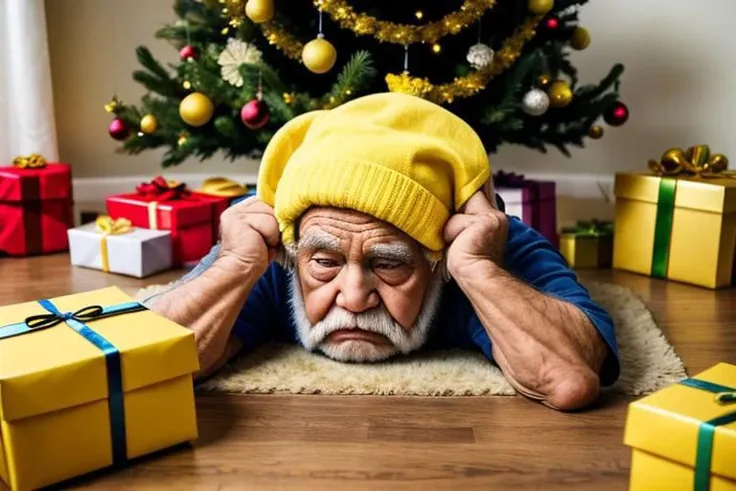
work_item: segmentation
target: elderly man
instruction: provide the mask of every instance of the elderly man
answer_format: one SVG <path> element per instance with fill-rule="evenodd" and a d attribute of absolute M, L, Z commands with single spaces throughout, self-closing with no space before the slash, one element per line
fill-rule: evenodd
<path fill-rule="evenodd" d="M 477 349 L 498 365 L 517 391 L 561 411 L 584 407 L 596 399 L 601 386 L 613 383 L 620 372 L 612 319 L 591 297 L 552 245 L 516 218 L 504 215 L 494 204 L 488 155 L 474 130 L 449 111 L 419 98 L 398 94 L 377 94 L 358 99 L 332 110 L 307 113 L 292 120 L 277 132 L 264 153 L 259 175 L 257 195 L 231 206 L 221 217 L 221 241 L 209 255 L 175 287 L 150 301 L 150 308 L 194 331 L 201 365 L 200 378 L 212 374 L 236 354 L 270 340 L 292 341 L 337 360 L 348 362 L 376 362 L 429 347 Z"/>

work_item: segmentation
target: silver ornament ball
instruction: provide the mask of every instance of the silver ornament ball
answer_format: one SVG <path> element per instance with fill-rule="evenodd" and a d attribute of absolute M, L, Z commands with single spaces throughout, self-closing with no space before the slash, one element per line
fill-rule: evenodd
<path fill-rule="evenodd" d="M 533 89 L 526 93 L 522 102 L 522 108 L 525 113 L 534 116 L 539 116 L 544 114 L 548 110 L 550 103 L 550 99 L 546 92 L 539 89 Z"/>
<path fill-rule="evenodd" d="M 480 43 L 470 46 L 467 56 L 467 61 L 476 69 L 481 69 L 487 67 L 493 62 L 494 52 L 490 46 Z"/>

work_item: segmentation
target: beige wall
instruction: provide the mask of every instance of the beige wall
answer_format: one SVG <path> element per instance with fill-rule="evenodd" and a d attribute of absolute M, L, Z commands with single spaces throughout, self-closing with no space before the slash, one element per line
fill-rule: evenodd
<path fill-rule="evenodd" d="M 606 136 L 600 141 L 590 141 L 588 150 L 576 150 L 571 160 L 553 150 L 546 156 L 524 149 L 507 147 L 491 160 L 494 168 L 539 173 L 610 173 L 617 170 L 642 169 L 649 157 L 657 157 L 669 146 L 684 146 L 702 142 L 709 143 L 714 151 L 727 153 L 736 159 L 736 140 L 729 138 L 736 124 L 736 95 L 733 88 L 736 77 L 736 47 L 730 40 L 736 15 L 736 3 L 732 0 L 709 0 L 707 10 L 691 0 L 592 0 L 581 12 L 582 23 L 591 30 L 593 41 L 589 49 L 573 55 L 582 81 L 598 81 L 613 63 L 619 61 L 627 65 L 621 94 L 633 113 L 630 122 L 621 128 L 606 128 Z M 162 151 L 148 152 L 138 156 L 115 154 L 117 144 L 106 134 L 110 116 L 102 110 L 115 88 L 122 101 L 137 101 L 142 94 L 142 87 L 132 81 L 131 72 L 136 69 L 135 48 L 141 44 L 147 45 L 160 60 L 176 61 L 176 52 L 168 44 L 153 38 L 154 31 L 163 24 L 175 20 L 170 0 L 46 0 L 57 124 L 61 158 L 73 164 L 76 177 L 135 175 L 150 175 L 159 171 Z M 176 172 L 223 173 L 255 173 L 257 163 L 242 160 L 231 163 L 217 158 L 202 164 L 195 160 L 176 168 Z"/>

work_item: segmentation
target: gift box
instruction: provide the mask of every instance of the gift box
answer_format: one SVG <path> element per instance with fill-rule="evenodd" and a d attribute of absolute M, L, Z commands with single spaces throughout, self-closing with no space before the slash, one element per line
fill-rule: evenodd
<path fill-rule="evenodd" d="M 560 252 L 565 258 L 569 266 L 577 269 L 610 267 L 612 263 L 613 243 L 613 222 L 605 222 L 591 221 L 589 222 L 578 222 L 575 227 L 563 228 L 560 234 Z"/>
<path fill-rule="evenodd" d="M 522 175 L 500 171 L 493 176 L 495 191 L 503 200 L 505 207 L 505 213 L 510 216 L 515 216 L 537 231 L 557 247 L 559 243 L 557 228 L 556 183 L 551 181 L 539 181 L 527 179 Z"/>
<path fill-rule="evenodd" d="M 726 172 L 700 172 L 701 166 L 688 167 L 688 173 L 683 169 L 667 170 L 668 166 L 652 161 L 650 173 L 618 173 L 615 178 L 616 207 L 614 229 L 613 267 L 659 278 L 665 278 L 710 288 L 729 286 L 733 282 L 734 256 L 736 249 L 736 176 Z"/>
<path fill-rule="evenodd" d="M 236 200 L 249 194 L 255 186 L 244 185 L 225 177 L 212 177 L 206 179 L 197 191 L 199 193 L 212 196 L 226 198 L 229 206 Z"/>
<path fill-rule="evenodd" d="M 167 230 L 171 232 L 172 246 L 172 265 L 176 268 L 188 263 L 196 263 L 209 252 L 218 239 L 220 214 L 228 207 L 228 198 L 202 194 L 188 190 L 184 184 L 170 183 L 159 177 L 148 183 L 139 185 L 135 193 L 131 193 L 109 196 L 106 200 L 107 213 L 113 218 L 128 218 L 133 226 L 158 230 Z"/>
<path fill-rule="evenodd" d="M 0 478 L 14 490 L 34 489 L 56 483 L 99 469 L 124 465 L 128 460 L 195 439 L 197 432 L 192 373 L 199 369 L 193 332 L 148 310 L 114 287 L 9 306 L 0 307 Z"/>
<path fill-rule="evenodd" d="M 71 264 L 109 272 L 142 278 L 171 268 L 172 260 L 171 233 L 167 231 L 154 230 L 132 227 L 130 221 L 126 219 L 113 220 L 110 216 L 100 216 L 95 222 L 68 230 Z"/>
<path fill-rule="evenodd" d="M 70 165 L 47 162 L 39 155 L 32 156 L 15 158 L 13 167 L 0 167 L 0 255 L 23 256 L 68 251 L 67 229 L 73 226 L 73 201 Z"/>
<path fill-rule="evenodd" d="M 630 482 L 630 491 L 648 490 L 677 491 L 717 491 L 736 490 L 736 365 L 721 363 L 690 379 L 686 379 L 630 404 L 625 427 L 624 443 L 633 449 Z"/>

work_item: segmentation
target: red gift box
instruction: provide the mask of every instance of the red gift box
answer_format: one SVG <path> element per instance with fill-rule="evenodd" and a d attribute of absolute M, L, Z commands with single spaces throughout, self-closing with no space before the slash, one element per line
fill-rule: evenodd
<path fill-rule="evenodd" d="M 28 168 L 18 166 L 0 167 L 0 255 L 23 256 L 68 251 L 68 242 L 67 229 L 74 227 L 73 210 L 73 198 L 70 166 L 66 164 L 50 163 Z"/>
<path fill-rule="evenodd" d="M 206 255 L 217 241 L 219 233 L 219 215 L 228 207 L 228 199 L 189 191 L 184 184 L 173 185 L 160 176 L 152 181 L 139 185 L 135 193 L 130 193 L 108 196 L 106 200 L 107 213 L 113 218 L 127 218 L 137 227 L 171 231 L 172 241 L 172 262 L 174 267 L 180 267 L 184 264 L 197 262 Z"/>

